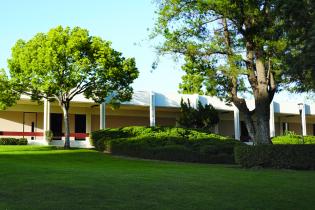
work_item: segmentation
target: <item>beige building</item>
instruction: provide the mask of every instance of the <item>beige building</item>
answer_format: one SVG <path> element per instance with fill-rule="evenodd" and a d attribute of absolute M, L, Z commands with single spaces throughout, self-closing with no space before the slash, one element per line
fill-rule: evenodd
<path fill-rule="evenodd" d="M 137 91 L 130 102 L 123 103 L 119 109 L 113 110 L 104 104 L 99 105 L 81 96 L 76 97 L 71 103 L 70 108 L 70 121 L 71 145 L 79 147 L 89 147 L 89 134 L 94 131 L 104 128 L 112 128 L 136 125 L 151 126 L 175 126 L 180 114 L 180 103 L 181 99 L 190 100 L 192 106 L 196 106 L 198 101 L 204 104 L 210 103 L 219 111 L 220 123 L 214 128 L 213 132 L 245 141 L 248 137 L 243 118 L 235 107 L 226 105 L 225 103 L 217 98 L 206 96 L 179 94 L 164 94 L 141 91 Z M 24 137 L 28 139 L 30 144 L 46 144 L 44 132 L 50 130 L 54 133 L 53 145 L 63 145 L 64 141 L 64 130 L 62 112 L 60 108 L 56 103 L 52 103 L 45 101 L 41 104 L 31 101 L 27 97 L 22 97 L 16 105 L 4 111 L 0 111 L 0 137 Z M 297 104 L 289 103 L 282 103 L 272 102 L 271 107 L 270 136 L 281 135 L 286 131 L 292 131 L 298 134 L 309 135 L 315 135 L 315 105 L 302 104 L 302 115 L 300 116 Z M 247 101 L 249 107 L 254 108 L 253 102 Z"/>

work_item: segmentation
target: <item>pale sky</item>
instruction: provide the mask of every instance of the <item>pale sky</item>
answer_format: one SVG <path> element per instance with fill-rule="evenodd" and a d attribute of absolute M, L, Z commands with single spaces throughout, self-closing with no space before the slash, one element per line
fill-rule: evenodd
<path fill-rule="evenodd" d="M 99 36 L 106 40 L 111 41 L 113 48 L 123 53 L 124 57 L 135 57 L 140 74 L 139 78 L 134 82 L 133 86 L 135 90 L 151 90 L 164 93 L 173 93 L 178 91 L 178 85 L 183 74 L 179 65 L 169 58 L 163 58 L 160 63 L 157 69 L 152 72 L 151 66 L 156 57 L 153 47 L 154 43 L 148 40 L 149 29 L 153 27 L 155 14 L 154 13 L 155 7 L 151 0 L 55 0 L 51 1 L 37 0 L 0 0 L 1 4 L 0 11 L 0 27 L 2 31 L 0 34 L 0 68 L 7 68 L 7 60 L 11 55 L 10 49 L 18 39 L 22 39 L 27 40 L 33 37 L 37 32 L 46 32 L 50 29 L 59 25 L 72 27 L 77 26 L 88 29 L 91 35 Z M 304 100 L 304 96 L 282 94 L 277 96 L 275 100 L 288 101 Z"/>

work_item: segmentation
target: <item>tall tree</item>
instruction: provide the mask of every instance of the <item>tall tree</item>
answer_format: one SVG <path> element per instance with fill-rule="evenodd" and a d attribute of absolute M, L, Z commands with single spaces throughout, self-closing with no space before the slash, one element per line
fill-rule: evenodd
<path fill-rule="evenodd" d="M 20 97 L 19 93 L 15 92 L 13 89 L 12 84 L 11 84 L 7 75 L 4 69 L 0 69 L 0 93 L 1 91 L 0 98 L 0 110 L 3 110 L 15 104 L 15 101 Z"/>
<path fill-rule="evenodd" d="M 282 81 L 285 60 L 282 55 L 295 53 L 287 49 L 288 39 L 284 24 L 285 20 L 283 15 L 279 11 L 283 2 L 278 0 L 156 0 L 158 6 L 157 13 L 158 17 L 153 34 L 153 38 L 159 38 L 163 43 L 157 47 L 160 56 L 169 53 L 183 57 L 185 61 L 182 68 L 186 73 L 183 84 L 183 91 L 187 92 L 192 91 L 197 92 L 201 90 L 206 94 L 219 96 L 234 104 L 244 116 L 245 123 L 250 136 L 256 144 L 270 144 L 269 124 L 270 112 L 270 104 L 273 99 L 274 95 Z M 255 109 L 250 111 L 243 96 L 244 92 L 253 96 L 255 103 Z M 200 75 L 203 79 L 200 83 Z M 197 77 L 199 82 L 195 81 Z"/>
<path fill-rule="evenodd" d="M 12 57 L 8 60 L 10 72 L 10 83 L 16 92 L 29 95 L 34 100 L 41 100 L 45 98 L 51 101 L 56 100 L 63 111 L 65 130 L 65 148 L 70 148 L 69 110 L 71 100 L 77 95 L 84 94 L 86 98 L 90 98 L 99 103 L 103 102 L 106 97 L 112 94 L 112 103 L 117 103 L 131 99 L 133 90 L 130 85 L 138 76 L 138 72 L 134 58 L 124 58 L 121 53 L 111 48 L 111 43 L 94 36 L 90 36 L 87 30 L 77 27 L 72 28 L 59 26 L 52 29 L 47 33 L 38 33 L 29 41 L 18 40 L 12 50 Z"/>
<path fill-rule="evenodd" d="M 287 81 L 295 84 L 293 88 L 290 88 L 294 91 L 301 92 L 306 91 L 315 92 L 315 21 L 315 1 L 305 0 L 282 0 L 280 11 L 286 21 L 285 22 L 285 26 L 289 40 L 289 44 L 287 46 L 287 51 L 292 51 L 295 53 L 285 54 L 284 55 L 287 67 L 285 73 L 288 79 Z"/>

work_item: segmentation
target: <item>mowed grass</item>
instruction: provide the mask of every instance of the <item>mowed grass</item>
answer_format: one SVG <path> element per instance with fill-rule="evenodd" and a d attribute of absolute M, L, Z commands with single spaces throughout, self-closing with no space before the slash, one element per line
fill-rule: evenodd
<path fill-rule="evenodd" d="M 315 209 L 315 171 L 307 171 L 254 169 L 242 169 L 233 165 L 215 165 L 167 162 L 131 159 L 116 157 L 90 150 L 81 149 L 71 150 L 56 149 L 52 147 L 20 146 L 0 146 L 0 209 Z"/>

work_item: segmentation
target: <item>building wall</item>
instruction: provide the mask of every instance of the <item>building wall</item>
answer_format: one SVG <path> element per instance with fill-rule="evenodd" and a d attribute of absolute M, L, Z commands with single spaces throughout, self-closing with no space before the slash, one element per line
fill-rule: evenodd
<path fill-rule="evenodd" d="M 227 136 L 234 137 L 234 121 L 232 120 L 220 120 L 219 125 L 219 134 L 224 135 L 222 136 Z"/>
<path fill-rule="evenodd" d="M 15 131 L 22 132 L 23 130 L 23 112 L 11 111 L 13 112 L 4 111 L 0 111 L 0 131 Z"/>
<path fill-rule="evenodd" d="M 156 117 L 156 125 L 159 126 L 176 126 L 176 117 L 168 117 L 166 118 Z"/>

